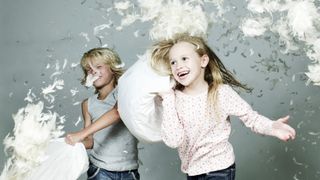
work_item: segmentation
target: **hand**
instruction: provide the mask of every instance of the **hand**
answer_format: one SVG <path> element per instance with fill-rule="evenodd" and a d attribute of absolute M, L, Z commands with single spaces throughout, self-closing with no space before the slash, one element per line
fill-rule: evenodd
<path fill-rule="evenodd" d="M 164 97 L 167 96 L 174 95 L 174 91 L 175 90 L 171 89 L 165 92 L 151 92 L 150 94 L 154 95 L 154 100 L 156 105 L 161 105 L 162 102 Z"/>
<path fill-rule="evenodd" d="M 170 91 L 163 92 L 159 92 L 156 94 L 162 98 L 166 96 L 174 95 L 174 90 L 172 89 L 168 90 Z"/>
<path fill-rule="evenodd" d="M 78 142 L 80 142 L 84 140 L 83 136 L 82 138 L 82 133 L 80 130 L 79 132 L 71 133 L 67 134 L 65 138 L 65 141 L 67 144 L 74 145 Z"/>
<path fill-rule="evenodd" d="M 272 128 L 272 135 L 278 138 L 283 141 L 287 141 L 291 139 L 292 141 L 295 137 L 296 133 L 294 129 L 290 126 L 287 124 L 289 119 L 289 116 L 285 116 L 287 117 L 280 118 L 274 122 L 273 121 Z"/>

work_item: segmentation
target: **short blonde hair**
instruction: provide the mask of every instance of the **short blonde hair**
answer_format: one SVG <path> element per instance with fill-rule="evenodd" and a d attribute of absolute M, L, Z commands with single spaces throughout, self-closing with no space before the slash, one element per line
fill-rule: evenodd
<path fill-rule="evenodd" d="M 123 68 L 121 67 L 122 63 L 120 58 L 118 54 L 115 51 L 108 48 L 94 48 L 84 53 L 82 57 L 80 62 L 82 69 L 84 73 L 84 77 L 81 80 L 81 84 L 84 85 L 86 81 L 86 79 L 88 75 L 88 71 L 90 68 L 89 62 L 92 61 L 99 61 L 109 66 L 111 70 L 114 74 L 114 87 L 116 86 L 120 77 L 124 72 Z"/>
<path fill-rule="evenodd" d="M 171 70 L 169 58 L 169 52 L 172 47 L 176 44 L 180 42 L 187 42 L 193 44 L 195 47 L 195 51 L 200 57 L 206 55 L 210 58 L 207 67 L 206 65 L 204 79 L 208 83 L 209 87 L 208 93 L 208 97 L 210 104 L 215 104 L 217 93 L 217 89 L 220 84 L 230 84 L 228 85 L 239 87 L 249 91 L 251 90 L 234 78 L 231 72 L 227 70 L 221 61 L 215 53 L 210 48 L 202 37 L 192 36 L 185 34 L 176 34 L 172 39 L 159 41 L 154 45 L 152 50 L 151 67 L 155 70 L 161 74 L 173 76 Z M 182 91 L 184 87 L 180 84 L 176 82 L 177 83 L 175 88 Z"/>

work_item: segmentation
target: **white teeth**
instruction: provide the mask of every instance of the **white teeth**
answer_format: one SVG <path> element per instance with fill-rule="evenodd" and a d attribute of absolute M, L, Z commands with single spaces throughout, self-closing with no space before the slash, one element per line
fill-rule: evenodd
<path fill-rule="evenodd" d="M 188 71 L 183 71 L 176 74 L 180 77 L 188 74 L 190 72 Z"/>

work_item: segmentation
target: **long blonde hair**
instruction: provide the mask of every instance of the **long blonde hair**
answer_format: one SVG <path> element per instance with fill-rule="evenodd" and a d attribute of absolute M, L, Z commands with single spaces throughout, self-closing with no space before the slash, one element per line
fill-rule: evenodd
<path fill-rule="evenodd" d="M 216 104 L 217 90 L 219 85 L 224 84 L 228 84 L 234 87 L 239 87 L 245 90 L 250 91 L 251 89 L 246 86 L 235 79 L 231 72 L 227 70 L 221 61 L 215 53 L 211 49 L 206 43 L 203 38 L 195 36 L 191 36 L 186 34 L 178 34 L 171 39 L 159 41 L 154 45 L 152 50 L 151 67 L 159 73 L 163 75 L 168 75 L 172 76 L 171 68 L 169 58 L 169 52 L 172 47 L 176 44 L 180 42 L 187 42 L 192 44 L 195 46 L 195 50 L 200 57 L 206 54 L 209 58 L 208 64 L 205 69 L 204 79 L 208 83 L 209 87 L 208 92 L 208 100 L 211 105 Z M 182 90 L 185 88 L 176 81 L 176 85 L 175 89 Z"/>
<path fill-rule="evenodd" d="M 114 76 L 114 82 L 113 86 L 115 87 L 117 84 L 120 77 L 124 72 L 124 71 L 121 66 L 122 62 L 119 56 L 115 51 L 108 48 L 94 48 L 84 53 L 82 57 L 80 62 L 84 75 L 82 79 L 81 80 L 81 84 L 84 85 L 86 81 L 86 79 L 88 75 L 88 71 L 90 68 L 90 64 L 89 66 L 90 61 L 99 61 L 109 66 Z"/>

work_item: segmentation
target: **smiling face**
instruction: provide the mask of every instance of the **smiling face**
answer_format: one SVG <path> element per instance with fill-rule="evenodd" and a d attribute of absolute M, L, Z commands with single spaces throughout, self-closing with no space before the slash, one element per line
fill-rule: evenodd
<path fill-rule="evenodd" d="M 97 90 L 102 88 L 106 86 L 113 86 L 114 78 L 114 74 L 111 69 L 110 66 L 97 59 L 92 59 L 89 64 L 90 66 L 91 67 L 87 70 L 87 74 L 90 74 L 94 76 L 97 76 L 97 78 L 93 83 L 93 85 Z"/>
<path fill-rule="evenodd" d="M 196 46 L 190 43 L 181 41 L 183 42 L 178 42 L 177 44 L 173 45 L 169 52 L 169 57 L 171 69 L 173 76 L 176 81 L 182 85 L 187 89 L 199 88 L 198 87 L 198 85 L 203 85 L 207 84 L 205 80 L 204 81 L 204 76 L 205 68 L 208 63 L 208 56 L 204 54 L 201 58 L 199 55 L 195 50 L 196 50 Z"/>

